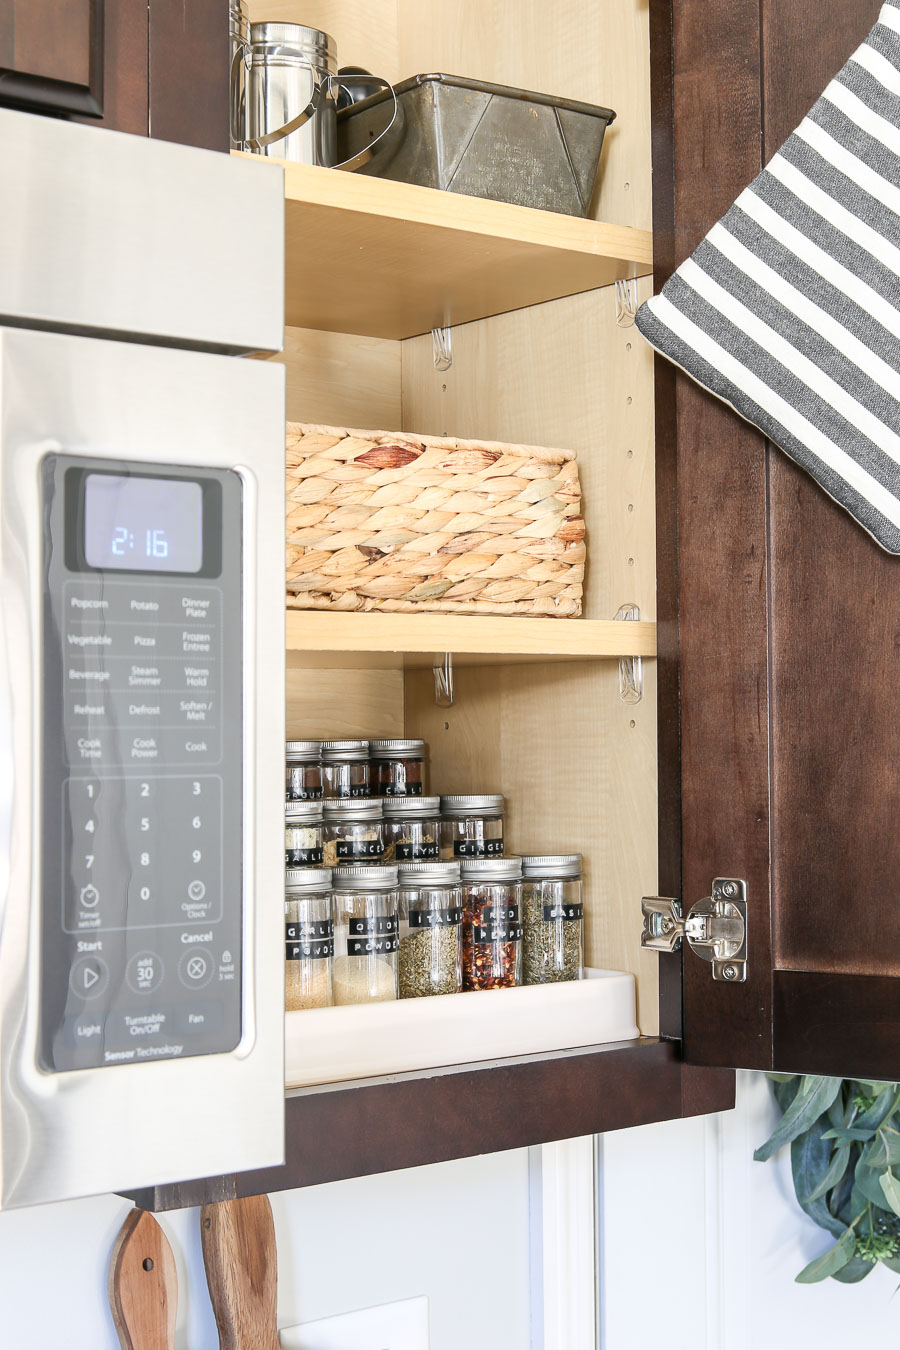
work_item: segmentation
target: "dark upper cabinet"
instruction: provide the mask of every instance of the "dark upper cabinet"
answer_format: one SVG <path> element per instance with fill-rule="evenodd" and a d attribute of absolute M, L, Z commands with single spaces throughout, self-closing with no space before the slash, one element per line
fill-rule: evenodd
<path fill-rule="evenodd" d="M 227 0 L 65 0 L 0 0 L 0 104 L 85 121 L 111 129 L 222 151 L 229 150 L 228 101 L 230 54 Z"/>
<path fill-rule="evenodd" d="M 104 84 L 104 0 L 4 0 L 0 7 L 0 97 L 21 107 L 64 114 L 76 114 L 96 118 L 103 116 Z"/>
<path fill-rule="evenodd" d="M 660 635 L 670 727 L 680 711 L 681 754 L 660 757 L 671 773 L 662 798 L 680 812 L 680 850 L 669 848 L 665 886 L 690 909 L 717 876 L 744 878 L 748 887 L 748 979 L 742 984 L 713 983 L 708 964 L 683 954 L 683 1050 L 689 1063 L 894 1079 L 900 1077 L 900 929 L 892 915 L 900 877 L 900 834 L 895 825 L 900 784 L 897 654 L 900 647 L 900 559 L 888 556 L 780 452 L 728 410 L 660 361 L 656 412 L 662 483 L 671 489 L 672 503 L 662 503 L 663 550 L 678 550 L 677 583 L 661 585 Z M 877 20 L 880 0 L 810 1 L 659 0 L 655 7 L 655 231 L 660 285 L 781 144 Z"/>

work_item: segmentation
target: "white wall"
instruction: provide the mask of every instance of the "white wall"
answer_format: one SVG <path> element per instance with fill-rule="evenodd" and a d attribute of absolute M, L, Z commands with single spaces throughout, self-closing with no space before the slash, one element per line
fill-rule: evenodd
<path fill-rule="evenodd" d="M 815 1346 L 825 1350 L 862 1343 L 893 1345 L 900 1341 L 900 1299 L 893 1299 L 899 1278 L 880 1266 L 859 1285 L 842 1285 L 832 1280 L 812 1286 L 796 1285 L 793 1277 L 833 1240 L 803 1215 L 794 1199 L 787 1149 L 765 1165 L 753 1162 L 752 1151 L 767 1137 L 778 1116 L 767 1081 L 760 1075 L 740 1074 L 737 1111 L 719 1116 L 650 1126 L 603 1137 L 600 1148 L 601 1226 L 601 1350 L 644 1350 L 662 1344 L 669 1350 L 786 1350 Z"/>
<path fill-rule="evenodd" d="M 279 1324 L 283 1327 L 426 1294 L 430 1299 L 431 1350 L 529 1350 L 529 1181 L 527 1149 L 272 1196 L 279 1257 Z M 0 1345 L 30 1350 L 118 1350 L 106 1298 L 106 1274 L 111 1246 L 129 1206 L 126 1201 L 105 1197 L 0 1214 Z M 218 1338 L 208 1301 L 200 1247 L 198 1210 L 159 1216 L 175 1253 L 180 1284 L 176 1350 L 217 1350 Z"/>

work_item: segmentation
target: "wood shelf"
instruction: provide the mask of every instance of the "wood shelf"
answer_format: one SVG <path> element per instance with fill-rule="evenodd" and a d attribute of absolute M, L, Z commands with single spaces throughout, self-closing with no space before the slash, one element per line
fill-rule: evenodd
<path fill-rule="evenodd" d="M 388 658 L 380 663 L 389 666 L 428 667 L 436 653 L 451 652 L 461 666 L 586 660 L 631 656 L 652 657 L 656 655 L 656 626 L 654 622 L 426 614 L 349 613 L 288 609 L 286 615 L 286 643 L 289 665 L 324 664 L 316 658 L 327 653 L 331 662 L 337 653 L 339 665 L 354 663 L 344 658 L 363 655 Z"/>
<path fill-rule="evenodd" d="M 396 339 L 423 334 L 436 327 L 456 325 L 612 284 L 618 279 L 652 272 L 652 238 L 649 232 L 313 166 L 250 156 L 264 168 L 279 163 L 285 172 L 286 222 L 286 325 Z"/>

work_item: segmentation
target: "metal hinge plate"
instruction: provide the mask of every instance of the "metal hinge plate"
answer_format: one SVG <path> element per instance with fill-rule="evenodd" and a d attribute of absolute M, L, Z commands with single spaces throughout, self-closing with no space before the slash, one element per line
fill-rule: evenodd
<path fill-rule="evenodd" d="M 699 901 L 683 918 L 680 900 L 661 897 L 645 897 L 642 901 L 643 925 L 642 946 L 652 950 L 670 952 L 678 950 L 684 938 L 693 952 L 711 963 L 713 979 L 730 983 L 745 983 L 747 970 L 747 888 L 745 880 L 731 878 L 717 878 L 713 883 L 711 896 Z"/>

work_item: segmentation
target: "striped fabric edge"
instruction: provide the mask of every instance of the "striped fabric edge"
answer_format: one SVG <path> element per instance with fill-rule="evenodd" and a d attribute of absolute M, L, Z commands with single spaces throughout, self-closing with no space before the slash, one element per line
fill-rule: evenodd
<path fill-rule="evenodd" d="M 883 512 L 862 492 L 856 490 L 848 476 L 812 452 L 806 440 L 791 433 L 772 411 L 762 403 L 757 403 L 741 384 L 736 383 L 725 374 L 719 365 L 711 363 L 701 356 L 693 342 L 682 339 L 657 311 L 666 297 L 661 293 L 644 303 L 638 312 L 636 326 L 652 347 L 697 384 L 726 404 L 746 423 L 758 430 L 810 476 L 835 504 L 849 513 L 866 533 L 884 550 L 894 555 L 900 555 L 900 503 L 890 495 Z M 858 466 L 838 447 L 833 447 L 854 469 Z M 736 377 L 741 380 L 747 372 L 738 368 Z"/>

